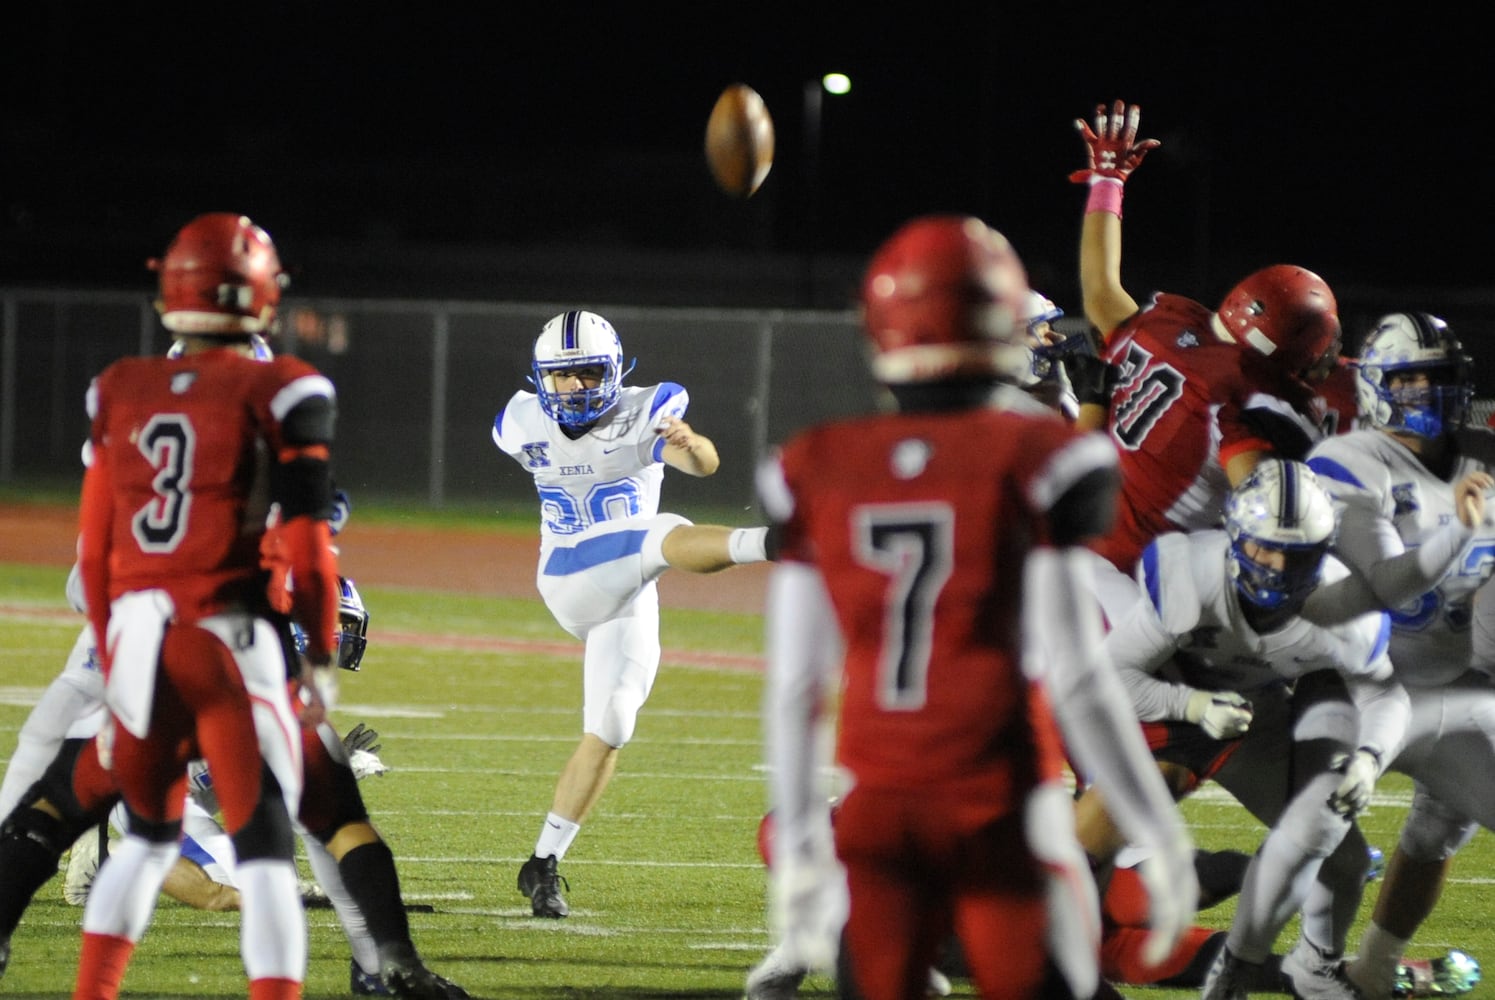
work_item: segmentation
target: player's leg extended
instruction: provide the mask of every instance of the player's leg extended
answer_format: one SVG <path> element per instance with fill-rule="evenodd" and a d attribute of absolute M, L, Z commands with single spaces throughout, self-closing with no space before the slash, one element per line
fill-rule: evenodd
<path fill-rule="evenodd" d="M 766 561 L 767 557 L 766 546 L 767 528 L 732 528 L 724 526 L 685 524 L 669 532 L 662 541 L 661 555 L 669 567 L 694 573 L 709 574 L 741 564 Z"/>
<path fill-rule="evenodd" d="M 671 567 L 697 573 L 709 573 L 744 563 L 765 561 L 767 528 L 736 529 L 719 526 L 699 526 L 676 514 L 661 514 L 651 518 L 635 518 L 599 523 L 569 542 L 544 552 L 537 573 L 537 588 L 560 625 L 577 638 L 585 638 L 589 630 L 614 618 L 645 588 Z"/>

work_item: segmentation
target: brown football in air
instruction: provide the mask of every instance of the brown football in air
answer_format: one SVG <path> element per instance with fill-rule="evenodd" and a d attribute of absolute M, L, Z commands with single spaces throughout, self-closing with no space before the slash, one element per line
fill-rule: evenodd
<path fill-rule="evenodd" d="M 734 83 L 726 88 L 718 98 L 708 119 L 705 138 L 705 157 L 715 182 L 724 193 L 738 198 L 747 198 L 758 190 L 771 169 L 774 151 L 774 125 L 765 103 L 758 93 L 744 83 Z"/>

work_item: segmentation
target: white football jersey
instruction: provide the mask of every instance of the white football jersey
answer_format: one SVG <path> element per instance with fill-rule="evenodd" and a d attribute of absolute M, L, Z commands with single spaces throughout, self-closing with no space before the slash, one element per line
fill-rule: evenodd
<path fill-rule="evenodd" d="M 585 433 L 573 441 L 556 421 L 545 415 L 534 392 L 518 391 L 495 420 L 492 435 L 495 445 L 519 462 L 533 477 L 540 501 L 542 546 L 564 540 L 600 522 L 635 517 L 651 517 L 658 513 L 664 469 L 661 459 L 665 441 L 654 429 L 665 416 L 683 417 L 689 402 L 688 392 L 679 384 L 667 382 L 647 387 L 623 387 L 618 402 Z"/>
<path fill-rule="evenodd" d="M 1192 689 L 1246 692 L 1329 668 L 1347 677 L 1386 677 L 1392 669 L 1386 654 L 1389 626 L 1385 613 L 1373 612 L 1336 626 L 1318 626 L 1295 616 L 1271 632 L 1258 633 L 1246 620 L 1229 567 L 1230 538 L 1223 530 L 1159 535 L 1144 551 L 1135 573 L 1145 595 L 1108 634 L 1104 644 L 1135 698 L 1143 695 L 1136 707 L 1142 721 L 1183 717 L 1183 705 Z M 1339 579 L 1349 571 L 1329 555 L 1321 571 L 1324 581 Z M 1151 675 L 1171 684 L 1155 686 L 1142 683 L 1133 673 Z"/>
<path fill-rule="evenodd" d="M 1435 476 L 1411 451 L 1388 434 L 1375 430 L 1357 431 L 1321 442 L 1311 451 L 1308 462 L 1326 489 L 1344 506 L 1335 551 L 1348 564 L 1367 575 L 1379 563 L 1435 541 L 1457 555 L 1434 588 L 1392 611 L 1391 656 L 1404 683 L 1440 685 L 1458 676 L 1470 667 L 1473 643 L 1471 624 L 1475 594 L 1495 572 L 1495 537 L 1486 529 L 1470 533 L 1459 524 L 1453 501 L 1453 485 L 1472 471 L 1495 471 L 1495 432 L 1482 428 L 1464 428 L 1455 435 L 1456 458 L 1446 479 Z"/>

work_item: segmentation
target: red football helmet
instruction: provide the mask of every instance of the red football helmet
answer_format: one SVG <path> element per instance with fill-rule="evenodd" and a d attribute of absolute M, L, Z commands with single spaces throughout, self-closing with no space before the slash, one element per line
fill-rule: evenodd
<path fill-rule="evenodd" d="M 1272 363 L 1289 374 L 1302 375 L 1340 352 L 1341 327 L 1333 292 L 1322 278 L 1307 269 L 1291 265 L 1273 265 L 1249 275 L 1225 296 L 1212 319 L 1216 332 L 1271 359 Z"/>
<path fill-rule="evenodd" d="M 160 295 L 157 305 L 164 326 L 172 332 L 203 335 L 262 333 L 274 319 L 281 292 L 288 282 L 270 235 L 246 217 L 232 213 L 206 213 L 195 218 L 179 231 L 162 259 L 148 260 L 148 267 L 160 273 Z"/>
<path fill-rule="evenodd" d="M 1006 238 L 975 217 L 939 215 L 918 218 L 904 225 L 875 252 L 862 286 L 863 323 L 874 352 L 871 372 L 881 383 L 894 384 L 983 379 L 996 375 L 1015 377 L 1030 368 L 1031 356 L 1022 342 L 1025 328 L 1019 320 L 1028 292 L 1025 268 Z"/>

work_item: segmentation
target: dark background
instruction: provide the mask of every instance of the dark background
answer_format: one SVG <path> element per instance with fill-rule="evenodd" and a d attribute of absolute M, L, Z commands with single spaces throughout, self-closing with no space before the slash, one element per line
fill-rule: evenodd
<path fill-rule="evenodd" d="M 1404 4 L 1386 12 L 1335 4 L 751 4 L 298 4 L 94 5 L 60 0 L 6 11 L 0 69 L 0 284 L 150 288 L 142 263 L 199 211 L 241 210 L 271 230 L 302 294 L 841 308 L 849 303 L 860 262 L 903 219 L 932 210 L 976 213 L 1009 234 L 1038 286 L 1076 313 L 1075 253 L 1084 192 L 1065 178 L 1084 158 L 1070 121 L 1117 96 L 1143 106 L 1143 134 L 1164 140 L 1128 187 L 1124 280 L 1138 298 L 1159 287 L 1212 301 L 1246 270 L 1285 260 L 1311 267 L 1338 289 L 1392 291 L 1420 309 L 1491 287 L 1495 94 L 1485 29 L 1475 19 Z M 760 90 L 777 122 L 778 156 L 763 190 L 738 202 L 713 189 L 700 154 L 705 119 L 721 87 L 739 79 Z M 851 75 L 852 93 L 824 99 L 816 173 L 805 136 L 804 83 L 831 69 Z"/>

